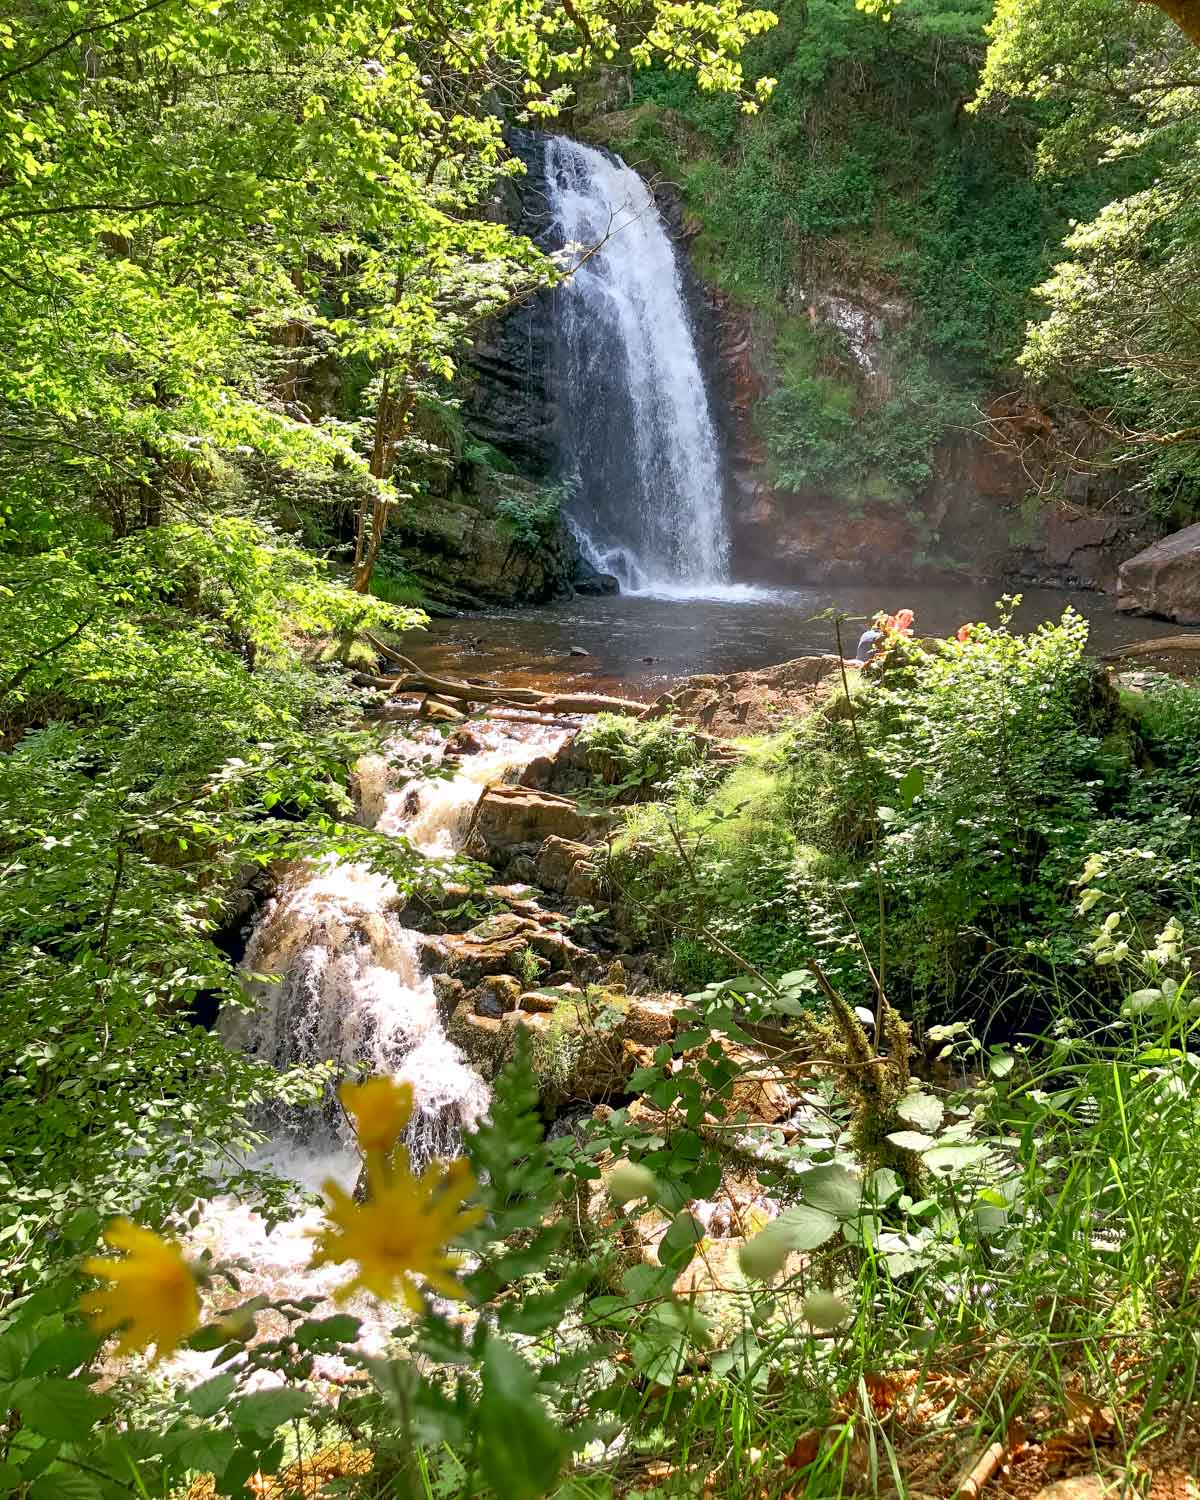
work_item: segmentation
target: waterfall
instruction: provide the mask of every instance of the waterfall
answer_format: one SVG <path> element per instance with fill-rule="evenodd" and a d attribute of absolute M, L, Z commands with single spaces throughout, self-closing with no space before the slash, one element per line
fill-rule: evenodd
<path fill-rule="evenodd" d="M 720 451 L 683 290 L 680 261 L 646 182 L 619 158 L 559 136 L 546 145 L 545 173 L 555 241 L 571 274 L 556 293 L 557 397 L 565 473 L 574 487 L 568 510 L 586 557 L 599 569 L 616 575 L 624 591 L 688 596 L 720 592 L 728 577 L 729 540 L 724 514 Z"/>
<path fill-rule="evenodd" d="M 406 1141 L 415 1166 L 458 1151 L 461 1132 L 479 1122 L 489 1103 L 489 1089 L 446 1035 L 430 976 L 421 971 L 417 933 L 404 926 L 404 898 L 390 879 L 366 867 L 330 858 L 297 863 L 283 874 L 251 937 L 245 962 L 254 1008 L 224 1010 L 218 1024 L 226 1043 L 281 1066 L 332 1060 L 341 1075 L 383 1071 L 413 1084 L 415 1106 Z M 462 847 L 476 803 L 485 788 L 561 745 L 564 731 L 508 722 L 473 726 L 482 749 L 455 762 L 445 760 L 443 739 L 432 730 L 423 738 L 397 736 L 356 767 L 361 821 L 408 842 L 423 855 L 442 858 Z M 310 1270 L 311 1234 L 321 1217 L 315 1208 L 272 1231 L 249 1206 L 228 1195 L 208 1202 L 193 1240 L 220 1258 L 251 1257 L 244 1289 L 275 1297 L 327 1296 L 346 1275 L 343 1267 Z M 353 1187 L 359 1158 L 345 1121 L 335 1115 L 296 1110 L 277 1116 L 272 1139 L 253 1163 L 315 1189 L 327 1175 Z M 364 1349 L 381 1351 L 395 1316 L 362 1302 L 351 1309 L 365 1319 Z M 179 1354 L 170 1368 L 195 1374 L 210 1356 Z"/>

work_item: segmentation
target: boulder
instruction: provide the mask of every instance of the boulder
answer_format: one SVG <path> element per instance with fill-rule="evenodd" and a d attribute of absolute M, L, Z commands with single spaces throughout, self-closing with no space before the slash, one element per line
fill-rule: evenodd
<path fill-rule="evenodd" d="M 644 718 L 674 717 L 696 722 L 706 733 L 734 737 L 751 733 L 771 732 L 785 721 L 810 711 L 827 682 L 840 678 L 841 659 L 835 655 L 801 657 L 766 668 L 723 675 L 699 674 L 683 680 L 658 698 L 645 712 Z M 724 759 L 733 757 L 732 747 L 712 747 L 710 753 Z"/>
<path fill-rule="evenodd" d="M 623 1033 L 630 1041 L 652 1048 L 671 1041 L 675 1030 L 674 1011 L 678 1002 L 671 998 L 652 996 L 630 997 L 626 1012 Z"/>
<path fill-rule="evenodd" d="M 538 884 L 545 890 L 563 894 L 574 869 L 579 862 L 587 860 L 590 854 L 590 847 L 581 841 L 552 836 L 545 840 L 538 852 L 536 863 Z"/>
<path fill-rule="evenodd" d="M 506 1059 L 513 1032 L 503 1027 L 500 1020 L 474 1014 L 469 1001 L 464 1001 L 455 1012 L 447 1028 L 447 1036 L 463 1053 L 472 1067 L 487 1080 L 494 1078 Z"/>
<path fill-rule="evenodd" d="M 1159 616 L 1186 625 L 1200 624 L 1200 523 L 1196 523 L 1159 540 L 1121 565 L 1118 577 L 1117 606 L 1119 610 Z"/>
<path fill-rule="evenodd" d="M 561 995 L 551 993 L 543 990 L 526 992 L 521 996 L 519 1004 L 521 1010 L 528 1013 L 547 1014 L 553 1014 L 557 1009 L 561 1001 Z"/>
<path fill-rule="evenodd" d="M 471 996 L 475 1012 L 482 1016 L 499 1019 L 516 1010 L 521 997 L 522 989 L 521 981 L 507 973 L 485 977 Z"/>
<path fill-rule="evenodd" d="M 478 754 L 484 750 L 485 746 L 476 729 L 466 726 L 453 733 L 445 743 L 445 757 L 459 757 Z"/>
<path fill-rule="evenodd" d="M 443 1026 L 447 1025 L 454 1012 L 466 997 L 466 987 L 462 981 L 445 974 L 435 974 L 432 983 L 439 1018 Z"/>
<path fill-rule="evenodd" d="M 534 854 L 552 837 L 586 844 L 600 839 L 612 825 L 612 815 L 582 812 L 572 799 L 527 787 L 499 785 L 488 788 L 477 805 L 465 851 L 472 857 L 503 866 L 513 854 Z"/>
<path fill-rule="evenodd" d="M 577 944 L 564 933 L 538 928 L 529 936 L 528 945 L 534 952 L 552 964 L 551 972 L 562 970 L 586 982 L 593 982 L 599 978 L 603 967 L 601 961 L 595 953 Z"/>
<path fill-rule="evenodd" d="M 518 955 L 529 946 L 531 937 L 541 932 L 537 924 L 514 914 L 503 914 L 492 918 L 463 934 L 448 934 L 436 940 L 443 971 L 468 986 L 475 986 L 486 977 L 509 972 Z"/>
<path fill-rule="evenodd" d="M 589 859 L 578 859 L 569 872 L 563 893 L 568 901 L 593 904 L 604 899 L 606 894 L 606 881 Z"/>

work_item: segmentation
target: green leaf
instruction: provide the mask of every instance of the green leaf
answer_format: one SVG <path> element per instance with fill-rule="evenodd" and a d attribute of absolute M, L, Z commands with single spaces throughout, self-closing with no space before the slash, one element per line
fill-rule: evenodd
<path fill-rule="evenodd" d="M 622 1276 L 622 1285 L 631 1300 L 639 1303 L 670 1295 L 675 1278 L 670 1269 L 643 1264 L 638 1264 L 628 1269 Z"/>
<path fill-rule="evenodd" d="M 925 776 L 923 770 L 918 766 L 914 765 L 909 768 L 899 782 L 897 788 L 897 793 L 900 801 L 905 808 L 911 808 L 917 796 L 921 795 L 925 785 Z"/>
<path fill-rule="evenodd" d="M 44 1473 L 35 1480 L 30 1490 L 30 1500 L 101 1500 L 105 1493 L 96 1477 L 82 1470 L 57 1468 L 51 1472 Z"/>
<path fill-rule="evenodd" d="M 668 1385 L 674 1380 L 683 1363 L 685 1340 L 679 1335 L 669 1339 L 649 1336 L 637 1338 L 630 1342 L 629 1351 L 635 1367 L 644 1378 L 655 1384 Z"/>
<path fill-rule="evenodd" d="M 231 1408 L 232 1422 L 241 1431 L 267 1436 L 308 1409 L 311 1403 L 311 1396 L 303 1391 L 286 1388 L 256 1392 L 240 1398 Z"/>
<path fill-rule="evenodd" d="M 803 1204 L 788 1207 L 763 1231 L 785 1236 L 790 1249 L 794 1251 L 808 1251 L 818 1248 L 829 1240 L 837 1230 L 839 1220 L 836 1216 L 821 1209 Z"/>
<path fill-rule="evenodd" d="M 862 1182 L 845 1168 L 835 1164 L 813 1168 L 800 1179 L 800 1190 L 806 1204 L 842 1218 L 855 1216 L 859 1211 L 863 1190 Z"/>
<path fill-rule="evenodd" d="M 886 1138 L 890 1142 L 903 1150 L 918 1152 L 925 1151 L 935 1146 L 936 1138 L 916 1131 L 900 1131 L 889 1133 Z"/>
<path fill-rule="evenodd" d="M 923 1153 L 922 1160 L 929 1169 L 941 1175 L 952 1176 L 987 1159 L 988 1153 L 986 1146 L 963 1146 L 941 1146 Z"/>
<path fill-rule="evenodd" d="M 27 1377 L 55 1372 L 67 1374 L 90 1362 L 104 1342 L 85 1328 L 74 1328 L 61 1331 L 45 1340 L 36 1347 L 25 1364 L 23 1374 Z"/>
<path fill-rule="evenodd" d="M 180 1460 L 187 1468 L 202 1473 L 222 1474 L 232 1458 L 237 1442 L 236 1436 L 230 1428 L 216 1429 L 205 1426 L 190 1431 L 178 1450 Z"/>
<path fill-rule="evenodd" d="M 898 1103 L 896 1112 L 901 1119 L 918 1130 L 926 1132 L 936 1132 L 941 1126 L 944 1116 L 944 1107 L 939 1099 L 930 1094 L 919 1091 L 908 1094 Z"/>
<path fill-rule="evenodd" d="M 689 1264 L 695 1255 L 696 1247 L 705 1235 L 704 1227 L 690 1211 L 684 1210 L 676 1215 L 658 1247 L 659 1264 L 677 1274 Z"/>
<path fill-rule="evenodd" d="M 478 1412 L 480 1441 L 478 1450 L 485 1479 L 496 1493 L 508 1500 L 537 1500 L 551 1489 L 558 1475 L 568 1445 L 566 1436 L 555 1426 L 537 1397 L 537 1376 L 511 1346 L 494 1335 L 487 1340 L 482 1363 L 482 1387 Z"/>
<path fill-rule="evenodd" d="M 301 1348 L 328 1347 L 355 1342 L 362 1327 L 359 1319 L 347 1314 L 336 1314 L 326 1318 L 302 1322 L 296 1330 L 295 1335 L 296 1342 Z"/>
<path fill-rule="evenodd" d="M 201 1417 L 212 1416 L 224 1406 L 235 1389 L 237 1383 L 236 1376 L 231 1373 L 224 1373 L 213 1377 L 192 1389 L 187 1396 L 187 1404 L 194 1413 Z"/>
<path fill-rule="evenodd" d="M 893 1169 L 884 1167 L 875 1170 L 867 1181 L 867 1196 L 873 1205 L 882 1207 L 900 1194 L 902 1187 L 901 1179 Z"/>
<path fill-rule="evenodd" d="M 79 1441 L 96 1423 L 114 1409 L 112 1398 L 93 1394 L 82 1380 L 48 1378 L 41 1381 L 19 1401 L 19 1408 L 26 1425 L 41 1436 L 64 1441 Z"/>

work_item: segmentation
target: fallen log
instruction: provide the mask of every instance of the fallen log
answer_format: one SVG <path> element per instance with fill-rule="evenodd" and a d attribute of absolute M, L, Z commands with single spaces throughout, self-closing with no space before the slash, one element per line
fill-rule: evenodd
<path fill-rule="evenodd" d="M 1101 659 L 1105 661 L 1114 661 L 1130 656 L 1151 655 L 1166 651 L 1185 650 L 1200 650 L 1200 631 L 1192 634 L 1167 636 L 1132 643 L 1125 647 L 1105 653 Z"/>
<path fill-rule="evenodd" d="M 549 693 L 538 690 L 509 687 L 486 687 L 433 676 L 415 669 L 397 677 L 386 677 L 360 673 L 354 680 L 360 685 L 380 687 L 396 695 L 406 693 L 426 693 L 459 701 L 501 705 L 551 713 L 640 713 L 647 705 L 637 700 L 630 700 L 607 695 L 582 693 Z"/>

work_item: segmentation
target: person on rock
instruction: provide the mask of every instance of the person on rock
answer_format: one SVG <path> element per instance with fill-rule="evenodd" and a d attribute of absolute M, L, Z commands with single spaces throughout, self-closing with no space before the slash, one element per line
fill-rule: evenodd
<path fill-rule="evenodd" d="M 889 617 L 882 610 L 873 616 L 870 624 L 860 637 L 856 650 L 855 661 L 861 665 L 872 659 L 884 639 Z"/>
<path fill-rule="evenodd" d="M 890 633 L 907 638 L 911 638 L 913 634 L 913 626 L 915 618 L 915 612 L 909 608 L 904 608 L 888 619 L 888 628 Z"/>

